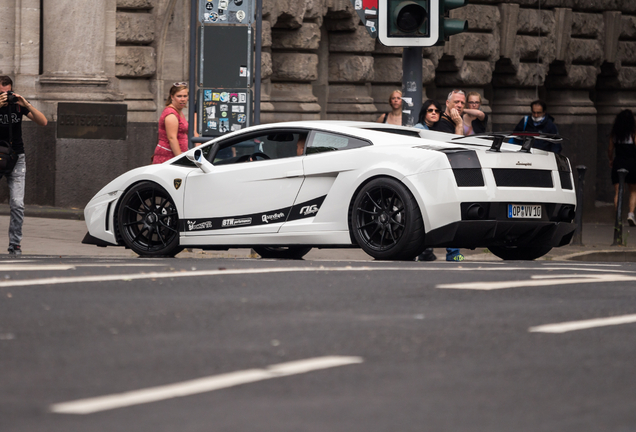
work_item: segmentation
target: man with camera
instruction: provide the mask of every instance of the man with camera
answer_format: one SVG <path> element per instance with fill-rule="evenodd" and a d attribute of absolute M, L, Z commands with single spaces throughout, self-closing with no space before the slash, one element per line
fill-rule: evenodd
<path fill-rule="evenodd" d="M 0 176 L 6 177 L 9 188 L 10 204 L 9 246 L 8 253 L 14 255 L 21 255 L 22 251 L 20 245 L 22 237 L 22 228 L 24 217 L 24 202 L 26 166 L 22 133 L 22 118 L 26 116 L 40 126 L 44 126 L 48 123 L 46 117 L 29 103 L 25 98 L 12 91 L 13 82 L 9 76 L 0 76 L 0 146 L 9 147 L 17 158 L 13 167 L 10 171 L 5 169 Z"/>

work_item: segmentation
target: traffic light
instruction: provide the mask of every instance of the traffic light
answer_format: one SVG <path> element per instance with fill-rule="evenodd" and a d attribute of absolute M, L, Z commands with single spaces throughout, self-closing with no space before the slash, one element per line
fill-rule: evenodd
<path fill-rule="evenodd" d="M 447 18 L 448 11 L 465 5 L 468 0 L 378 0 L 378 37 L 381 43 L 386 46 L 419 47 L 442 45 L 451 36 L 465 31 L 467 27 L 467 21 Z"/>
<path fill-rule="evenodd" d="M 450 36 L 461 33 L 467 29 L 467 22 L 464 20 L 460 20 L 448 18 L 446 16 L 449 11 L 466 5 L 467 1 L 465 0 L 438 0 L 440 4 L 439 7 L 439 35 L 436 45 L 443 45 L 448 40 Z"/>
<path fill-rule="evenodd" d="M 378 0 L 378 37 L 381 43 L 386 46 L 416 47 L 421 46 L 432 46 L 438 41 L 439 13 L 439 0 Z"/>

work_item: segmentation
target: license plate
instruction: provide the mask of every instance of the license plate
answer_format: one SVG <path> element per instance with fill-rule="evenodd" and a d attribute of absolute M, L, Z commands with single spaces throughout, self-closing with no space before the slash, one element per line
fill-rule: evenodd
<path fill-rule="evenodd" d="M 508 218 L 535 218 L 540 219 L 542 215 L 542 209 L 541 205 L 524 205 L 508 204 Z"/>

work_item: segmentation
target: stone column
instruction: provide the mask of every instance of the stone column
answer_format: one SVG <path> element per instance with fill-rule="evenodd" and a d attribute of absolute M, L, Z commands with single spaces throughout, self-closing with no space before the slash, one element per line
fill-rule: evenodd
<path fill-rule="evenodd" d="M 43 12 L 44 56 L 44 75 L 40 80 L 41 84 L 94 85 L 108 85 L 108 80 L 105 75 L 104 58 L 106 27 L 106 12 L 107 0 L 93 0 L 90 8 L 79 8 L 75 0 L 58 0 L 54 2 L 44 2 Z"/>

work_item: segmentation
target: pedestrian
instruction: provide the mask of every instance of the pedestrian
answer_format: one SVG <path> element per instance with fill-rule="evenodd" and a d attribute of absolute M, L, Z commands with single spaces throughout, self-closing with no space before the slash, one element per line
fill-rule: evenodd
<path fill-rule="evenodd" d="M 24 204 L 26 169 L 26 162 L 21 128 L 24 115 L 39 126 L 47 126 L 47 120 L 45 116 L 28 102 L 23 96 L 13 92 L 13 80 L 7 76 L 0 76 L 0 140 L 7 142 L 17 155 L 17 161 L 10 173 L 4 173 L 9 187 L 10 211 L 9 240 L 8 252 L 12 255 L 21 255 L 22 228 L 24 219 Z"/>
<path fill-rule="evenodd" d="M 441 105 L 435 100 L 428 99 L 423 103 L 418 119 L 418 123 L 413 127 L 426 130 L 431 130 L 440 119 L 442 111 Z"/>
<path fill-rule="evenodd" d="M 636 205 L 636 123 L 633 112 L 629 109 L 625 109 L 616 116 L 610 135 L 608 150 L 611 172 L 611 177 L 615 190 L 614 204 L 617 208 L 619 189 L 619 177 L 617 172 L 620 168 L 629 170 L 625 180 L 629 187 L 630 194 L 629 201 L 629 208 L 627 220 L 630 226 L 636 226 L 636 219 L 634 214 Z"/>
<path fill-rule="evenodd" d="M 390 94 L 389 101 L 392 111 L 381 115 L 377 120 L 378 123 L 386 123 L 403 126 L 407 124 L 408 119 L 406 114 L 402 112 L 402 92 L 396 89 Z"/>
<path fill-rule="evenodd" d="M 485 133 L 489 116 L 480 109 L 482 101 L 481 96 L 478 92 L 469 92 L 467 95 L 467 101 L 463 116 L 464 134 L 466 136 Z"/>
<path fill-rule="evenodd" d="M 436 126 L 439 124 L 442 111 L 441 105 L 436 101 L 428 99 L 423 105 L 418 118 L 418 122 L 415 126 L 416 128 L 430 130 L 436 130 Z M 460 253 L 460 249 L 454 248 L 446 248 L 446 261 L 462 261 L 466 258 Z M 416 259 L 416 261 L 433 261 L 437 259 L 435 254 L 433 248 L 426 248 Z"/>
<path fill-rule="evenodd" d="M 547 113 L 547 104 L 541 100 L 535 100 L 530 104 L 531 110 L 531 116 L 524 116 L 514 128 L 514 132 L 533 132 L 551 134 L 558 134 L 558 130 L 554 122 L 554 118 Z M 532 147 L 556 153 L 560 153 L 562 149 L 560 142 L 553 142 L 537 139 L 535 139 Z M 511 143 L 520 144 L 519 140 L 512 140 Z"/>
<path fill-rule="evenodd" d="M 158 131 L 158 141 L 153 157 L 153 164 L 157 164 L 162 163 L 188 150 L 188 133 L 189 127 L 187 119 L 183 113 L 183 109 L 187 106 L 189 95 L 188 87 L 186 82 L 175 82 L 170 89 L 168 98 L 167 98 L 164 109 L 159 120 Z"/>
<path fill-rule="evenodd" d="M 442 115 L 440 121 L 435 126 L 433 130 L 460 135 L 464 135 L 464 130 L 462 117 L 466 102 L 466 98 L 465 93 L 461 90 L 453 90 L 448 95 L 446 102 L 446 107 L 445 111 Z"/>

